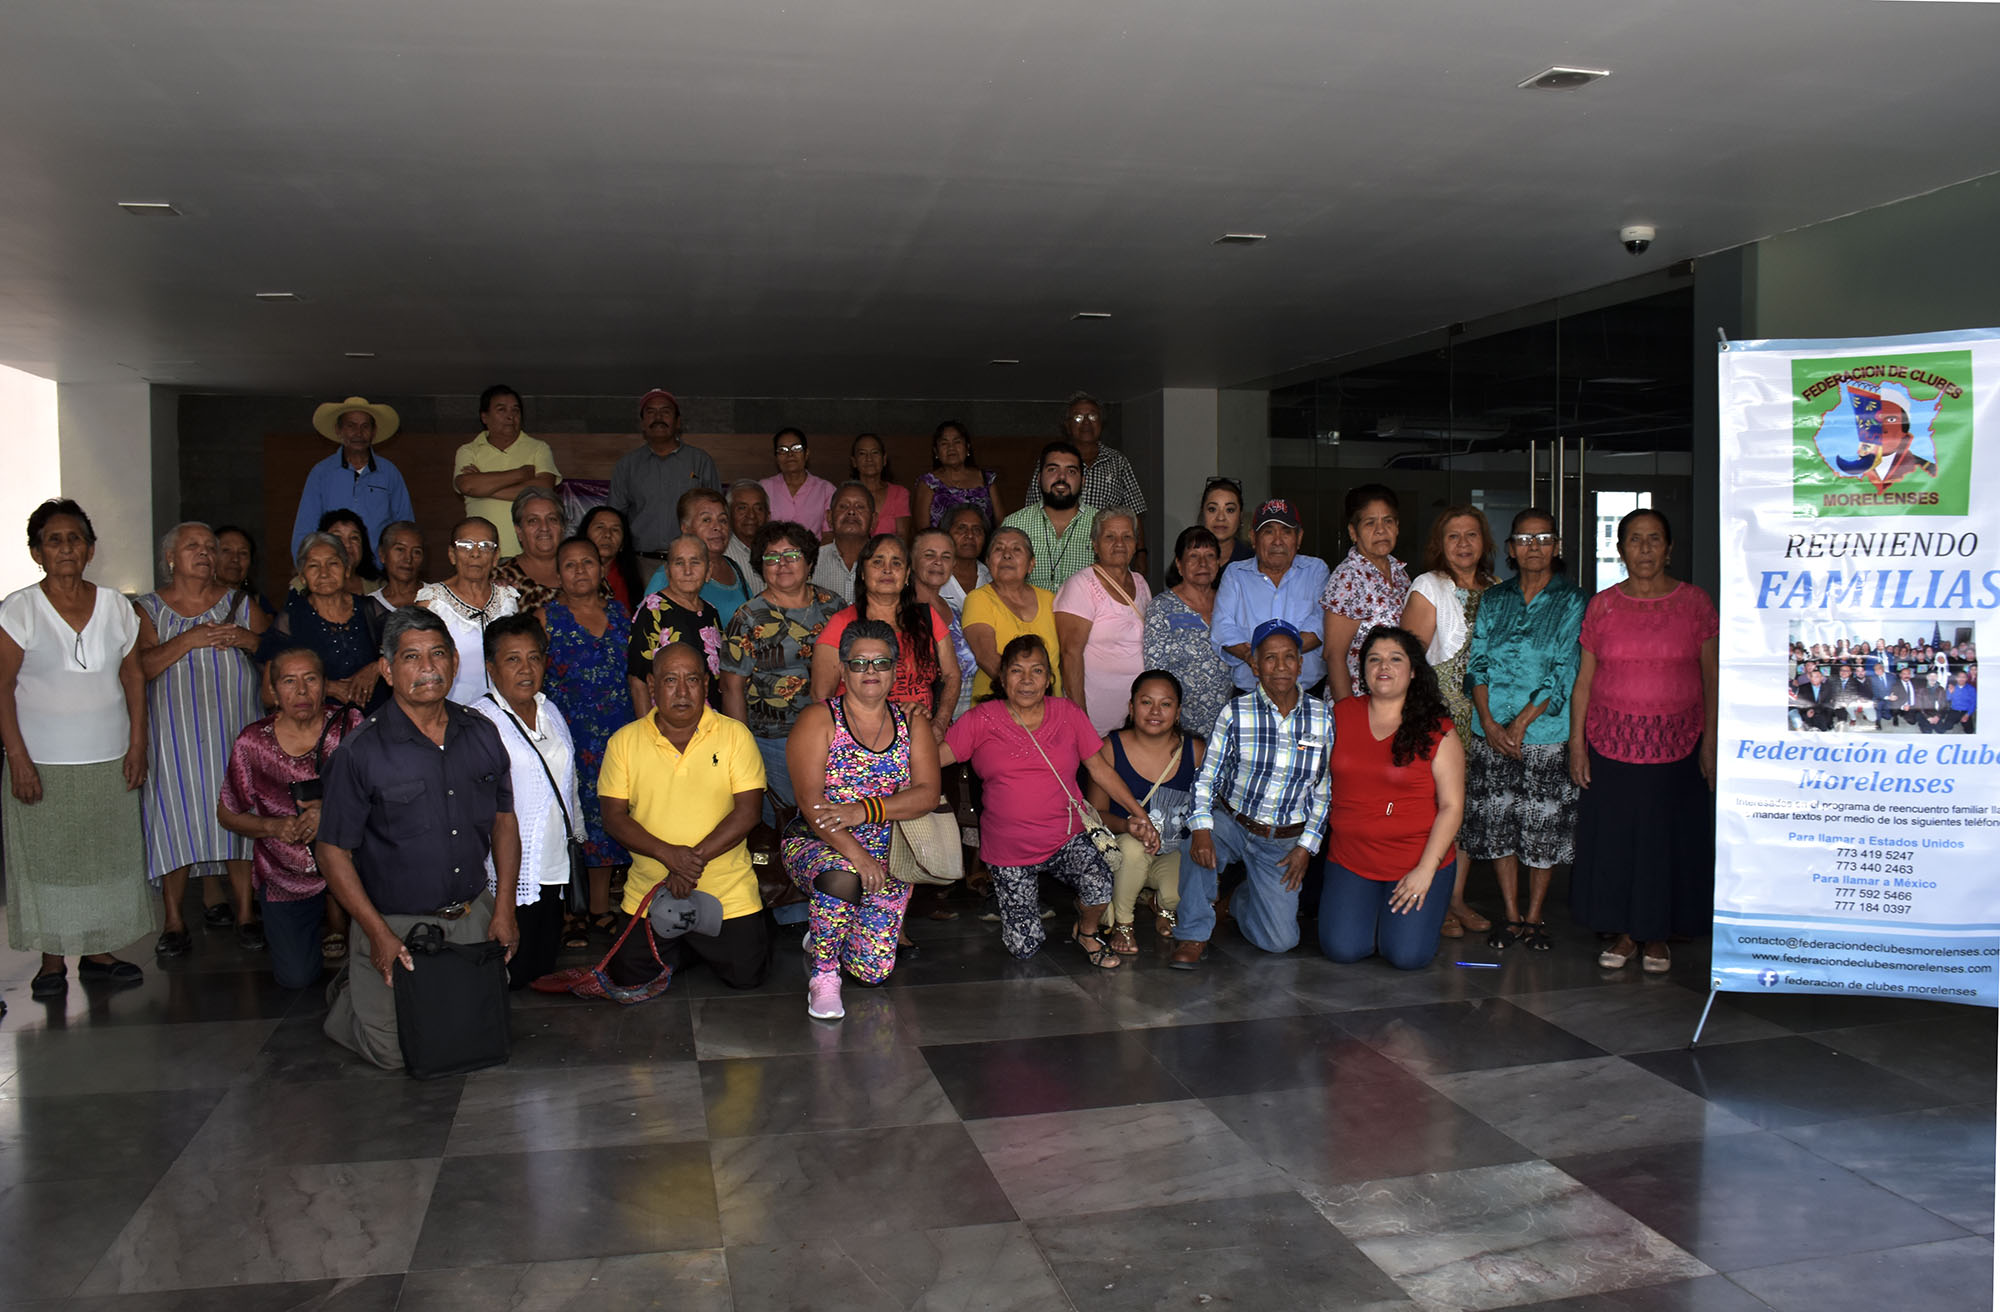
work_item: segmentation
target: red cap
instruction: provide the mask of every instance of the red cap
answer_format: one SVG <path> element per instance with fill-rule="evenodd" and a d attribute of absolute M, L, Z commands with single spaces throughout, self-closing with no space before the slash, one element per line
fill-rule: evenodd
<path fill-rule="evenodd" d="M 654 388 L 640 398 L 638 409 L 642 415 L 649 404 L 657 398 L 663 398 L 672 403 L 678 416 L 678 402 L 672 393 L 663 388 Z"/>

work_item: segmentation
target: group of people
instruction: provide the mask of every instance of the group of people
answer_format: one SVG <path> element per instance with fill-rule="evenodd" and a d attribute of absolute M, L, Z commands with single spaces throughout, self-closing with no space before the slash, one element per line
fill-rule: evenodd
<path fill-rule="evenodd" d="M 680 440 L 678 402 L 660 389 L 640 401 L 644 445 L 619 460 L 608 501 L 567 525 L 551 451 L 521 431 L 520 397 L 494 387 L 479 402 L 485 429 L 453 462 L 466 508 L 432 582 L 399 475 L 373 451 L 397 417 L 359 397 L 321 407 L 314 424 L 341 449 L 309 475 L 292 545 L 296 573 L 281 605 L 257 593 L 249 534 L 182 523 L 161 542 L 161 588 L 131 604 L 86 580 L 96 530 L 74 501 L 46 502 L 27 526 L 43 581 L 0 602 L 0 714 L 11 941 L 45 954 L 32 991 L 59 996 L 73 955 L 81 977 L 134 982 L 141 969 L 108 953 L 156 929 L 162 959 L 189 952 L 185 885 L 201 876 L 208 922 L 269 953 L 279 983 L 304 988 L 336 964 L 326 1033 L 380 1065 L 399 1065 L 391 987 L 412 924 L 505 943 L 516 988 L 550 975 L 562 948 L 602 948 L 611 987 L 644 990 L 701 961 L 732 987 L 755 987 L 770 971 L 773 934 L 746 840 L 759 823 L 775 828 L 784 872 L 806 907 L 811 1015 L 840 1017 L 842 977 L 875 984 L 895 966 L 912 886 L 890 874 L 895 825 L 923 820 L 961 789 L 982 793 L 978 847 L 1003 945 L 1023 958 L 1044 945 L 1050 881 L 1070 885 L 1077 912 L 1065 935 L 1101 970 L 1139 952 L 1141 906 L 1176 969 L 1198 969 L 1222 911 L 1258 949 L 1288 951 L 1310 919 L 1329 958 L 1424 966 L 1442 937 L 1490 932 L 1496 946 L 1549 947 L 1543 904 L 1553 866 L 1574 861 L 1573 911 L 1608 937 L 1601 963 L 1666 969 L 1666 939 L 1698 930 L 1706 910 L 1707 826 L 1691 824 L 1714 761 L 1714 608 L 1669 574 L 1669 526 L 1646 509 L 1619 525 L 1628 579 L 1585 603 L 1562 573 L 1551 517 L 1529 510 L 1510 525 L 1503 582 L 1485 515 L 1469 506 L 1438 514 L 1415 579 L 1396 557 L 1401 513 L 1393 491 L 1368 484 L 1347 497 L 1348 552 L 1335 568 L 1304 552 L 1297 508 L 1274 498 L 1247 517 L 1239 483 L 1212 478 L 1155 595 L 1146 582 L 1143 497 L 1093 398 L 1074 397 L 1012 514 L 959 424 L 941 424 L 915 496 L 894 483 L 878 437 L 856 439 L 848 483 L 817 480 L 797 429 L 774 438 L 775 475 L 720 490 L 709 457 Z M 1466 857 L 1493 861 L 1505 916 L 1491 923 L 1465 901 Z M 141 858 L 159 897 L 130 876 Z"/>
<path fill-rule="evenodd" d="M 1787 677 L 1787 719 L 1791 729 L 1807 731 L 1899 731 L 1931 734 L 1976 731 L 1978 665 L 1975 643 L 1969 639 L 1945 643 L 1940 632 L 1932 640 L 1842 639 L 1808 644 L 1796 635 L 1790 641 Z"/>

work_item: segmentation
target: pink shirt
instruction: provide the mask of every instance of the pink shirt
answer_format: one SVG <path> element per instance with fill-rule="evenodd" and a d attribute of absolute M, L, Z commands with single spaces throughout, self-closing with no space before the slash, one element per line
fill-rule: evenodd
<path fill-rule="evenodd" d="M 1039 753 L 1002 698 L 979 703 L 947 729 L 946 743 L 957 760 L 969 762 L 984 784 L 984 814 L 980 825 L 981 857 L 990 866 L 1030 866 L 1042 863 L 1080 830 L 1069 799 L 1081 800 L 1074 781 L 1082 761 L 1101 750 L 1102 741 L 1082 712 L 1065 698 L 1045 697 L 1043 719 L 1033 736 Z"/>
<path fill-rule="evenodd" d="M 1696 747 L 1704 727 L 1704 699 L 1700 661 L 1701 646 L 1718 635 L 1718 616 L 1707 594 L 1692 584 L 1682 583 L 1673 591 L 1658 598 L 1633 598 L 1616 585 L 1598 593 L 1588 603 L 1580 633 L 1579 644 L 1596 658 L 1584 728 L 1587 744 L 1607 759 L 1639 765 L 1680 761 Z"/>
<path fill-rule="evenodd" d="M 1146 668 L 1143 652 L 1144 612 L 1152 597 L 1146 581 L 1135 573 L 1131 576 L 1135 592 L 1130 605 L 1113 594 L 1094 565 L 1072 575 L 1054 596 L 1054 611 L 1090 621 L 1092 627 L 1083 652 L 1085 680 L 1083 691 L 1091 723 L 1099 734 L 1109 733 L 1125 724 L 1133 680 Z"/>
<path fill-rule="evenodd" d="M 899 484 L 891 483 L 885 485 L 884 499 L 872 532 L 877 535 L 897 532 L 896 520 L 900 518 L 911 518 L 913 514 L 909 489 Z"/>
<path fill-rule="evenodd" d="M 760 481 L 769 498 L 771 519 L 797 523 L 817 534 L 823 533 L 827 526 L 827 512 L 836 489 L 833 483 L 809 473 L 796 494 L 789 491 L 783 474 L 775 474 Z"/>

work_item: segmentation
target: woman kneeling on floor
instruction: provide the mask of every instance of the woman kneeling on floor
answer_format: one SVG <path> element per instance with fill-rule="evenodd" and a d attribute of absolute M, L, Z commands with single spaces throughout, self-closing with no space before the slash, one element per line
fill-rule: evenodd
<path fill-rule="evenodd" d="M 1165 669 L 1150 669 L 1133 681 L 1125 726 L 1107 735 L 1098 759 L 1109 764 L 1137 798 L 1161 840 L 1159 852 L 1150 854 L 1131 831 L 1130 814 L 1093 778 L 1086 789 L 1087 800 L 1098 809 L 1116 836 L 1122 860 L 1114 878 L 1109 945 L 1120 956 L 1138 953 L 1134 922 L 1137 897 L 1146 886 L 1155 889 L 1155 932 L 1164 943 L 1171 935 L 1179 902 L 1180 848 L 1191 809 L 1194 781 L 1203 757 L 1204 739 L 1184 731 L 1180 724 L 1182 690 L 1178 677 Z"/>

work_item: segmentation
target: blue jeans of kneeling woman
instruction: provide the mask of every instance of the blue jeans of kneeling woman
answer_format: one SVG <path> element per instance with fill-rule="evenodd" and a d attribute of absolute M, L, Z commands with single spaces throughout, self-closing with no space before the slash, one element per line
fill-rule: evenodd
<path fill-rule="evenodd" d="M 1455 881 L 1455 860 L 1439 868 L 1420 906 L 1404 914 L 1390 910 L 1389 899 L 1399 880 L 1370 880 L 1329 859 L 1325 864 L 1325 884 L 1318 915 L 1318 933 L 1322 954 L 1337 962 L 1357 962 L 1376 952 L 1397 969 L 1418 970 L 1430 964 L 1435 955 Z"/>

